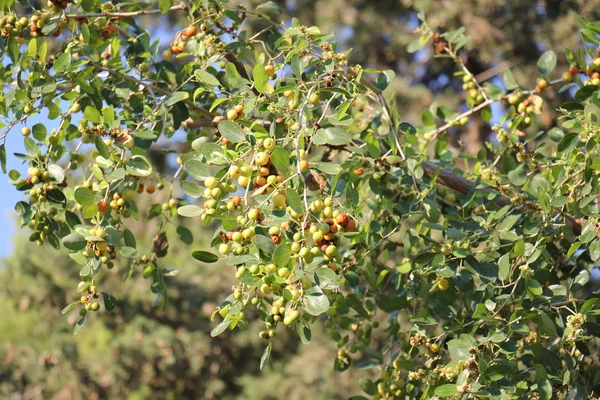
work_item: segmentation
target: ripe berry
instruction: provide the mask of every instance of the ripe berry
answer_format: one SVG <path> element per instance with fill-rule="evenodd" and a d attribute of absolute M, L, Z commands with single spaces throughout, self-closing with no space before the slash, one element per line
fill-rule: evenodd
<path fill-rule="evenodd" d="M 265 70 L 268 76 L 271 77 L 275 74 L 275 70 L 274 66 L 270 65 L 266 65 L 268 66 L 265 66 Z"/>
<path fill-rule="evenodd" d="M 344 227 L 348 224 L 349 220 L 348 216 L 342 212 L 335 217 L 336 223 Z"/>
<path fill-rule="evenodd" d="M 31 133 L 31 129 L 27 127 L 23 127 L 25 128 L 22 128 L 21 132 L 23 136 L 28 137 Z"/>
<path fill-rule="evenodd" d="M 189 37 L 194 36 L 197 32 L 197 28 L 193 25 L 189 25 L 185 30 L 185 34 Z"/>

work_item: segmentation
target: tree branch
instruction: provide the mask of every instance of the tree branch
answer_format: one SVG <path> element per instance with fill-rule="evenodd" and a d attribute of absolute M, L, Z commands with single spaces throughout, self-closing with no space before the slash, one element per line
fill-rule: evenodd
<path fill-rule="evenodd" d="M 94 13 L 72 14 L 66 14 L 65 17 L 72 19 L 86 18 L 105 17 L 120 18 L 127 17 L 131 17 L 145 15 L 151 15 L 162 14 L 162 11 L 159 9 L 152 9 L 150 10 L 144 10 L 128 12 L 112 12 Z M 185 10 L 186 6 L 182 4 L 178 4 L 171 7 L 167 12 L 181 10 Z"/>
<path fill-rule="evenodd" d="M 421 164 L 425 176 L 427 179 L 431 179 L 439 169 L 439 173 L 435 182 L 447 187 L 461 194 L 468 194 L 476 185 L 476 183 L 462 176 L 450 169 L 445 168 L 441 168 L 430 162 L 426 161 Z M 581 231 L 581 224 L 571 215 L 561 212 L 556 212 L 555 215 L 561 214 L 565 218 L 568 225 L 575 235 L 580 235 Z M 512 204 L 511 200 L 501 195 L 493 201 L 498 205 L 503 207 Z M 483 188 L 480 192 L 489 193 L 498 193 L 494 189 L 488 188 Z"/>

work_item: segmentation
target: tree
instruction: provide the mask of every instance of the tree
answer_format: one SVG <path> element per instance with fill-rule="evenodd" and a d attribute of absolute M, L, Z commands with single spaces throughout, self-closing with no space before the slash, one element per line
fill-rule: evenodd
<path fill-rule="evenodd" d="M 331 36 L 295 20 L 286 28 L 274 22 L 280 9 L 271 1 L 249 10 L 219 1 L 175 4 L 166 0 L 155 9 L 143 4 L 55 3 L 27 18 L 8 12 L 3 19 L 5 75 L 16 84 L 3 98 L 2 112 L 9 124 L 0 139 L 21 123 L 29 171 L 25 177 L 11 170 L 8 177 L 30 198 L 15 205 L 23 225 L 33 229 L 30 241 L 67 250 L 82 278 L 62 313 L 79 312 L 74 332 L 78 333 L 92 312 L 114 310 L 117 299 L 102 288 L 102 277 L 118 263 L 128 266 L 125 279 L 136 273 L 151 280 L 158 307 L 168 301 L 166 280 L 174 273 L 162 264 L 173 235 L 166 228 L 175 223 L 180 240 L 192 246 L 192 257 L 205 265 L 223 259 L 234 269 L 237 282 L 213 315 L 218 320 L 210 335 L 248 326 L 248 318 L 264 321 L 260 337 L 266 341 L 260 367 L 268 363 L 278 331 L 293 330 L 305 344 L 312 340 L 311 325 L 320 318 L 339 349 L 333 368 L 342 372 L 354 364 L 379 371 L 378 377 L 359 381 L 365 393 L 376 398 L 585 398 L 597 392 L 596 323 L 598 297 L 589 291 L 590 272 L 600 255 L 597 223 L 599 83 L 598 22 L 579 18 L 581 48 L 565 51 L 567 67 L 555 74 L 558 57 L 549 49 L 536 61 L 539 74 L 535 90 L 522 89 L 510 71 L 503 73 L 503 87 L 479 82 L 459 54 L 469 40 L 463 28 L 439 33 L 430 27 L 424 14 L 409 53 L 430 46 L 438 57 L 450 60 L 467 96 L 464 111 L 433 105 L 421 114 L 421 123 L 410 125 L 384 91 L 395 74 L 348 64 L 348 52 L 339 52 Z M 446 132 L 467 125 L 474 114 L 490 125 L 496 137 L 477 155 L 450 150 Z M 136 23 L 137 16 L 186 13 L 190 21 L 166 50 Z M 573 98 L 560 106 L 560 127 L 535 133 L 531 127 L 553 85 Z M 152 146 L 163 146 L 163 139 L 175 142 L 180 166 L 172 179 L 158 173 L 148 154 Z M 146 217 L 157 220 L 158 231 L 150 249 L 139 249 L 128 220 Z M 173 194 L 180 188 L 186 196 L 150 206 L 148 212 L 137 207 L 139 193 L 166 189 Z M 199 248 L 179 217 L 194 218 L 213 229 L 209 247 Z M 49 133 L 43 123 L 28 127 L 28 118 L 42 111 L 61 122 Z M 58 51 L 48 57 L 50 35 L 65 35 Z M 258 19 L 265 28 L 250 35 L 243 22 Z M 493 116 L 494 104 L 505 104 L 507 112 Z M 173 136 L 181 127 L 187 135 L 179 142 Z M 87 158 L 81 150 L 95 147 Z M 4 143 L 0 155 L 6 160 Z"/>

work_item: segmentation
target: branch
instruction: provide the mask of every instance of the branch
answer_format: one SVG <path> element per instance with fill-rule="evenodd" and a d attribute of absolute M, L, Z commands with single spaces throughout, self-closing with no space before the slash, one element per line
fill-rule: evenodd
<path fill-rule="evenodd" d="M 439 134 L 447 130 L 452 126 L 456 124 L 461 118 L 470 116 L 476 112 L 495 102 L 503 100 L 508 98 L 513 92 L 511 92 L 501 97 L 500 99 L 496 100 L 488 98 L 488 99 L 471 109 L 461 114 L 453 119 L 449 122 L 441 126 L 434 130 L 425 133 L 424 136 L 431 136 L 431 140 L 432 139 Z M 563 79 L 557 79 L 548 83 L 548 87 L 563 82 Z M 520 92 L 526 95 L 531 95 L 536 93 L 535 90 L 529 90 Z"/>
<path fill-rule="evenodd" d="M 463 194 L 469 193 L 476 185 L 476 183 L 462 176 L 450 169 L 445 168 L 441 168 L 430 162 L 426 161 L 421 164 L 425 176 L 428 180 L 432 178 L 439 169 L 439 173 L 436 182 L 457 192 Z M 556 211 L 555 216 L 559 214 L 564 216 L 569 227 L 575 235 L 580 235 L 581 231 L 581 225 L 574 217 L 568 214 Z M 493 201 L 498 205 L 503 207 L 512 204 L 511 200 L 501 195 Z M 486 193 L 497 193 L 497 191 L 491 188 L 484 188 L 479 191 Z"/>
<path fill-rule="evenodd" d="M 145 15 L 154 15 L 164 13 L 159 9 L 153 9 L 149 10 L 144 10 L 129 12 L 112 12 L 94 13 L 72 14 L 66 14 L 65 17 L 72 19 L 88 18 L 103 17 L 107 17 L 118 18 L 131 17 Z M 186 6 L 182 4 L 178 4 L 171 7 L 167 12 L 181 10 L 185 10 Z"/>

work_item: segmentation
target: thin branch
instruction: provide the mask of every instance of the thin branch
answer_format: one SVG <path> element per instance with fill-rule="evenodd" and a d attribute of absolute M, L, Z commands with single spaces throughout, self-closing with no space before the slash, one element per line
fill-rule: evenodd
<path fill-rule="evenodd" d="M 132 17 L 146 15 L 151 15 L 164 14 L 160 9 L 152 9 L 150 10 L 144 10 L 128 12 L 113 12 L 93 13 L 71 14 L 65 14 L 65 18 L 76 19 L 85 18 L 106 17 L 117 18 Z M 182 4 L 178 4 L 171 7 L 167 12 L 182 10 L 184 10 L 188 7 Z"/>

